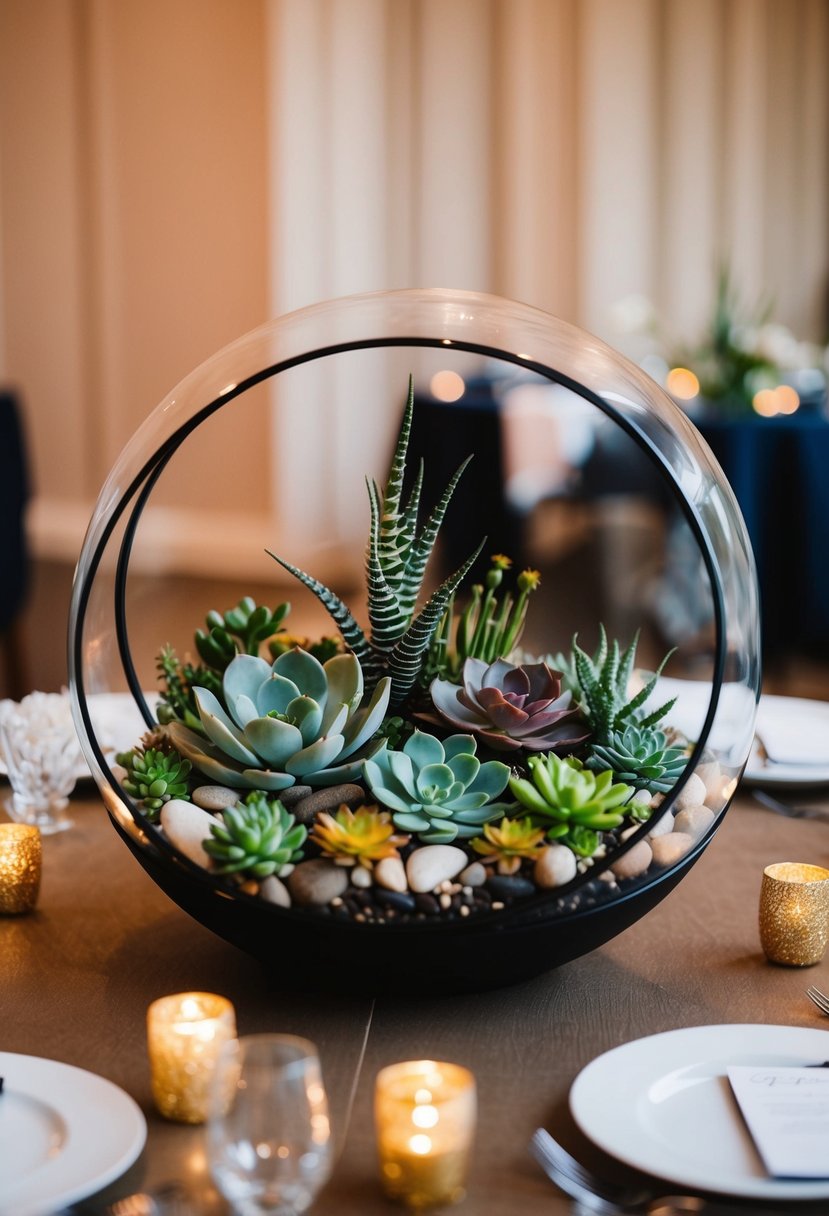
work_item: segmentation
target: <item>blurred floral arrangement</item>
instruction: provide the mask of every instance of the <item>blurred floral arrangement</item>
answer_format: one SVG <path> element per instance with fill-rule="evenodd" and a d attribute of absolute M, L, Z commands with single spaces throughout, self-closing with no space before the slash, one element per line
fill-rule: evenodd
<path fill-rule="evenodd" d="M 717 275 L 714 304 L 709 322 L 699 340 L 691 344 L 680 342 L 665 333 L 650 301 L 641 296 L 630 296 L 616 303 L 613 317 L 620 334 L 646 336 L 654 349 L 640 361 L 644 369 L 681 403 L 690 408 L 704 406 L 730 416 L 771 416 L 795 413 L 802 403 L 821 404 L 825 399 L 829 366 L 829 348 L 797 339 L 790 330 L 772 319 L 773 308 L 770 300 L 748 305 L 734 284 L 729 267 L 721 266 Z"/>

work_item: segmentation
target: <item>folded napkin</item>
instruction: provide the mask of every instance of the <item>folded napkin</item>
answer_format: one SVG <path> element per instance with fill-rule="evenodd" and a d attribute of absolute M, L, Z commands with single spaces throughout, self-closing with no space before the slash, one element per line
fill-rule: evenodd
<path fill-rule="evenodd" d="M 829 732 L 826 714 L 817 713 L 811 704 L 793 699 L 782 706 L 779 701 L 768 702 L 761 698 L 759 706 L 756 726 L 758 739 L 771 762 L 795 765 L 813 765 L 825 763 L 829 768 Z"/>

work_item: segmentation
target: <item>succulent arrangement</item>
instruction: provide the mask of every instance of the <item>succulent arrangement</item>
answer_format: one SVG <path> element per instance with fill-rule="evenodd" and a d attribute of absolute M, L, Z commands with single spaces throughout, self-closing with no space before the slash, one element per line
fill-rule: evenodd
<path fill-rule="evenodd" d="M 510 558 L 495 554 L 483 581 L 467 589 L 464 582 L 484 543 L 427 596 L 421 596 L 429 560 L 465 465 L 459 467 L 430 511 L 421 511 L 423 466 L 410 474 L 406 462 L 415 400 L 411 383 L 385 486 L 368 480 L 369 525 L 366 555 L 367 626 L 323 583 L 282 557 L 270 555 L 326 608 L 338 636 L 307 638 L 286 632 L 287 602 L 272 609 L 246 597 L 226 612 L 210 611 L 194 635 L 195 663 L 164 646 L 157 657 L 161 694 L 157 728 L 135 749 L 119 756 L 122 790 L 150 826 L 193 857 L 192 840 L 201 841 L 199 859 L 221 885 L 236 894 L 376 922 L 398 917 L 480 915 L 547 890 L 558 896 L 602 871 L 602 860 L 648 819 L 684 773 L 690 746 L 665 725 L 674 701 L 650 706 L 666 657 L 654 673 L 641 677 L 636 668 L 637 637 L 624 648 L 601 627 L 598 648 L 591 656 L 574 639 L 568 654 L 529 655 L 518 647 L 541 575 L 531 568 L 512 575 Z"/>

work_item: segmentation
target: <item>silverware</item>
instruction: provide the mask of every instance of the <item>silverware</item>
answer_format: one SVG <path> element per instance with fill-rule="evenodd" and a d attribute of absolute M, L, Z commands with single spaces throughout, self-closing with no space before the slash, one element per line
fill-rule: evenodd
<path fill-rule="evenodd" d="M 754 789 L 751 792 L 754 799 L 771 810 L 786 817 L 798 819 L 811 819 L 820 821 L 829 822 L 829 812 L 821 807 L 809 807 L 797 806 L 784 802 L 761 790 Z"/>
<path fill-rule="evenodd" d="M 706 1216 L 734 1216 L 737 1211 L 747 1211 L 727 1202 L 690 1195 L 662 1195 L 652 1189 L 615 1183 L 594 1174 L 571 1156 L 545 1129 L 539 1128 L 534 1132 L 530 1145 L 530 1151 L 550 1179 L 563 1191 L 578 1202 L 582 1211 L 597 1216 L 684 1216 L 699 1212 Z M 774 1211 L 764 1208 L 765 1216 L 774 1216 Z M 777 1209 L 777 1216 L 791 1216 L 791 1211 L 787 1214 Z"/>
<path fill-rule="evenodd" d="M 758 756 L 762 763 L 767 766 L 781 766 L 799 768 L 826 768 L 829 761 L 824 759 L 789 761 L 780 759 L 770 754 L 763 738 L 755 731 L 754 739 Z"/>
<path fill-rule="evenodd" d="M 812 1002 L 824 1015 L 829 1016 L 829 997 L 814 986 L 810 986 L 805 993 Z"/>
<path fill-rule="evenodd" d="M 173 1182 L 146 1192 L 138 1192 L 126 1196 L 113 1202 L 107 1209 L 107 1216 L 194 1216 L 196 1209 L 192 1205 L 187 1191 L 181 1184 Z"/>

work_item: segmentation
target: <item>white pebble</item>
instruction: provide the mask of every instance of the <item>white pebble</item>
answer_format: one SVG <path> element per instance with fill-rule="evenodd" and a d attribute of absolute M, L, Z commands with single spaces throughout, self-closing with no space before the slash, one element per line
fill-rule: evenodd
<path fill-rule="evenodd" d="M 572 850 L 566 846 L 555 844 L 545 848 L 536 860 L 533 873 L 534 880 L 539 887 L 549 889 L 562 885 L 572 880 L 577 872 L 577 859 Z"/>
<path fill-rule="evenodd" d="M 212 868 L 213 864 L 212 860 L 202 847 L 202 842 L 211 838 L 210 826 L 217 823 L 216 818 L 204 810 L 183 799 L 172 799 L 163 805 L 160 816 L 161 825 L 170 842 L 191 861 L 206 868 Z"/>
<path fill-rule="evenodd" d="M 374 868 L 374 879 L 377 885 L 385 889 L 401 893 L 407 892 L 407 884 L 406 873 L 402 861 L 397 857 L 387 857 L 377 862 Z"/>
<path fill-rule="evenodd" d="M 672 865 L 683 857 L 693 845 L 693 838 L 685 833 L 673 832 L 655 839 L 652 843 L 653 858 L 655 863 L 661 867 Z"/>
<path fill-rule="evenodd" d="M 483 885 L 487 878 L 486 868 L 481 862 L 473 862 L 463 870 L 459 876 L 459 882 L 469 887 L 478 887 Z"/>
<path fill-rule="evenodd" d="M 714 760 L 701 763 L 697 766 L 696 773 L 704 783 L 706 790 L 706 797 L 703 801 L 707 802 L 709 797 L 716 802 L 721 802 L 724 782 L 722 770 L 718 761 Z"/>
<path fill-rule="evenodd" d="M 355 865 L 350 874 L 351 883 L 358 888 L 365 889 L 371 886 L 373 881 L 371 872 L 364 867 L 359 865 Z"/>
<path fill-rule="evenodd" d="M 673 831 L 674 818 L 671 812 L 668 811 L 652 823 L 647 838 L 651 841 Z"/>
<path fill-rule="evenodd" d="M 708 806 L 701 805 L 692 807 L 686 807 L 677 814 L 675 820 L 675 830 L 679 833 L 684 833 L 690 836 L 695 840 L 700 838 L 711 826 L 716 818 L 715 813 Z"/>
<path fill-rule="evenodd" d="M 651 863 L 653 855 L 651 847 L 646 840 L 641 840 L 610 867 L 616 879 L 624 879 L 638 877 L 647 871 Z"/>
<path fill-rule="evenodd" d="M 704 803 L 706 794 L 706 788 L 704 783 L 697 773 L 692 773 L 674 802 L 674 813 L 691 806 L 696 806 Z"/>
<path fill-rule="evenodd" d="M 442 909 L 446 910 L 451 907 L 451 896 L 445 892 L 440 894 L 439 898 L 439 902 Z"/>
<path fill-rule="evenodd" d="M 410 854 L 406 863 L 406 871 L 409 887 L 414 893 L 425 893 L 434 891 L 439 888 L 441 883 L 455 877 L 468 863 L 467 854 L 461 849 L 451 845 L 429 845 L 417 849 Z"/>

